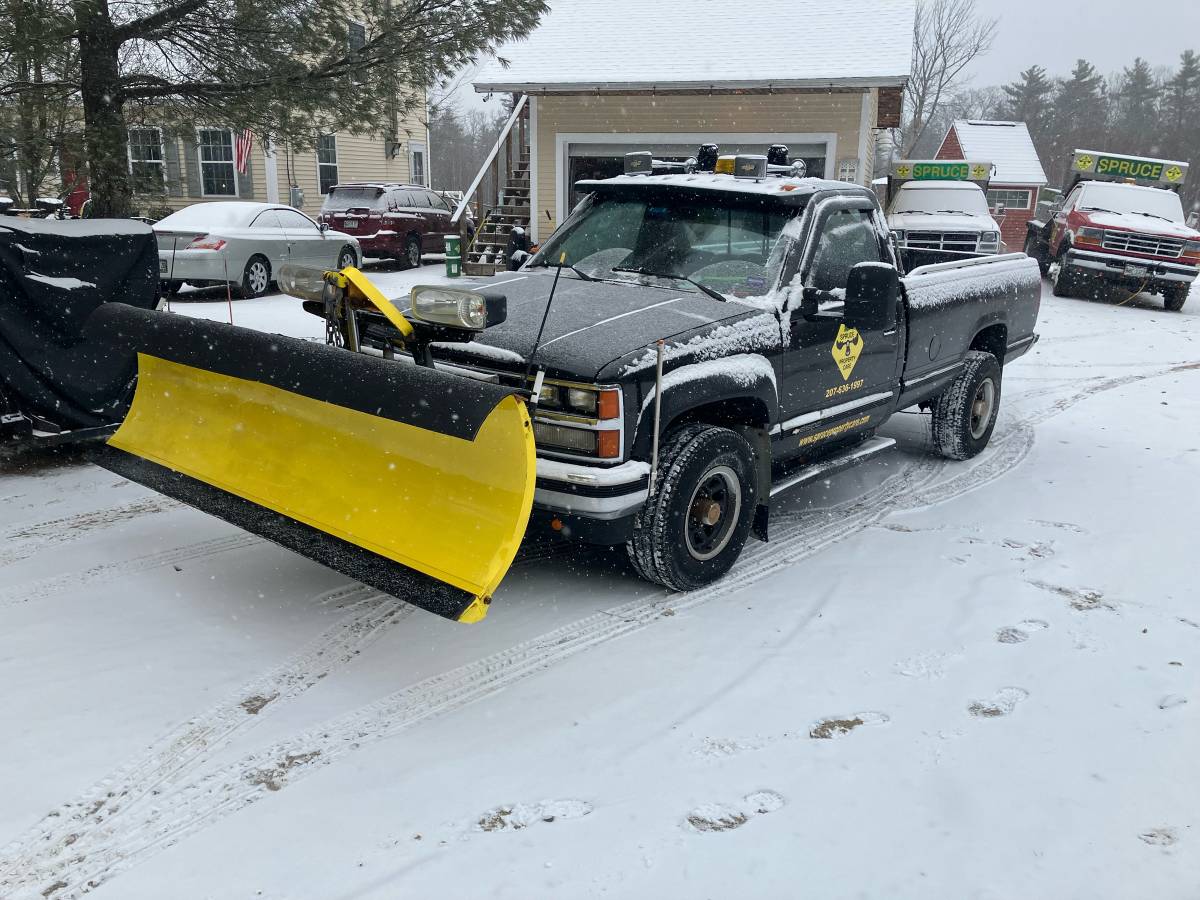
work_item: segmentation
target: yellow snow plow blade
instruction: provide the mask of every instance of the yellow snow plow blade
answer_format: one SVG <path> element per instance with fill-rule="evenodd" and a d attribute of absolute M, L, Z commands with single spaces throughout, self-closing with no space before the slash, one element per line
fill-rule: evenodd
<path fill-rule="evenodd" d="M 535 482 L 535 457 L 531 423 L 523 400 L 512 390 L 452 374 L 303 341 L 198 320 L 107 304 L 98 327 L 119 335 L 138 351 L 138 382 L 130 412 L 102 454 L 102 465 L 421 607 L 461 622 L 480 620 L 517 551 L 531 511 Z"/>

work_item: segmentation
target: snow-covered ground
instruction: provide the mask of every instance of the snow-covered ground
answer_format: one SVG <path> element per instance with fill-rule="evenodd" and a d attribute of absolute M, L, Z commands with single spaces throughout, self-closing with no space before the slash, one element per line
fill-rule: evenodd
<path fill-rule="evenodd" d="M 901 414 L 885 428 L 901 449 L 779 504 L 769 544 L 752 543 L 731 575 L 714 587 L 680 596 L 640 583 L 617 554 L 530 546 L 503 585 L 484 624 L 457 626 L 348 582 L 339 575 L 67 456 L 0 476 L 0 896 L 130 898 L 818 897 L 823 898 L 1194 898 L 1200 879 L 1200 594 L 1194 580 L 1194 513 L 1200 502 L 1200 295 L 1180 314 L 1163 313 L 1158 299 L 1121 306 L 1051 298 L 1047 289 L 1036 350 L 1006 371 L 1004 405 L 990 450 L 967 464 L 932 456 L 925 417 Z M 321 325 L 284 297 L 233 303 L 236 323 L 319 337 Z M 393 297 L 441 269 L 378 276 Z M 175 308 L 222 319 L 225 301 L 190 299 Z"/>

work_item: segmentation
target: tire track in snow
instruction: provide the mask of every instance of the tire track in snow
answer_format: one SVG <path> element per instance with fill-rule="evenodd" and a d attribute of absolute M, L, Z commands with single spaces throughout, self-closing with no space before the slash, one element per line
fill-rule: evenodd
<path fill-rule="evenodd" d="M 75 799 L 50 812 L 43 820 L 4 850 L 0 872 L 0 887 L 21 890 L 33 883 L 55 884 L 49 876 L 66 855 L 77 858 L 92 842 L 118 828 L 125 817 L 136 816 L 181 777 L 191 773 L 238 734 L 254 726 L 265 715 L 293 701 L 337 669 L 345 665 L 414 611 L 414 607 L 360 585 L 349 585 L 318 596 L 311 602 L 353 611 L 274 668 L 250 680 L 213 707 L 160 737 L 137 759 L 103 779 Z"/>
<path fill-rule="evenodd" d="M 81 571 L 66 573 L 0 590 L 0 608 L 37 600 L 72 589 L 98 583 L 104 583 L 128 575 L 140 573 L 167 566 L 205 558 L 266 542 L 262 539 L 246 533 L 240 532 L 226 537 L 212 539 L 115 563 L 104 563 Z"/>
<path fill-rule="evenodd" d="M 49 548 L 71 542 L 92 532 L 145 515 L 182 508 L 184 504 L 164 496 L 150 496 L 117 506 L 82 512 L 69 516 L 12 528 L 0 533 L 0 546 L 7 548 L 0 552 L 0 566 L 12 564 Z"/>
<path fill-rule="evenodd" d="M 662 618 L 664 610 L 682 611 L 752 585 L 897 512 L 945 502 L 993 481 L 1020 465 L 1035 445 L 1034 427 L 1099 392 L 1197 367 L 1190 363 L 1144 374 L 1102 379 L 1009 426 L 997 442 L 968 469 L 945 482 L 936 481 L 947 463 L 935 458 L 918 459 L 860 497 L 828 509 L 781 515 L 770 544 L 752 543 L 728 577 L 703 589 L 684 594 L 658 592 L 602 611 L 476 661 L 420 681 L 382 699 L 242 757 L 234 763 L 161 796 L 133 827 L 90 834 L 86 846 L 72 849 L 71 859 L 38 866 L 38 877 L 13 883 L 35 892 L 57 884 L 56 898 L 77 897 L 206 826 L 281 789 L 364 745 L 386 739 L 429 718 L 465 707 L 598 645 L 642 630 Z"/>

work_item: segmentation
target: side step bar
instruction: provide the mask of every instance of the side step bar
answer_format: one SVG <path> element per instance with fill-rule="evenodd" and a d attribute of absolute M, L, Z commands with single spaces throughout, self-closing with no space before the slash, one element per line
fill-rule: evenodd
<path fill-rule="evenodd" d="M 874 437 L 842 453 L 805 467 L 799 471 L 784 477 L 772 485 L 770 494 L 772 498 L 783 492 L 799 485 L 855 466 L 874 456 L 895 446 L 896 442 L 893 438 Z"/>

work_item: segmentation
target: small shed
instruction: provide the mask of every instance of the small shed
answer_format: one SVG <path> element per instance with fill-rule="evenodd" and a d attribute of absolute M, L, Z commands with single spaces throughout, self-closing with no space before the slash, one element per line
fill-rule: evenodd
<path fill-rule="evenodd" d="M 1022 122 L 982 120 L 957 120 L 952 124 L 936 155 L 937 159 L 987 159 L 993 162 L 995 169 L 987 193 L 989 206 L 999 221 L 999 208 L 1003 206 L 1002 239 L 1011 251 L 1019 251 L 1024 243 L 1027 222 L 1035 216 L 1040 189 L 1047 184 L 1047 179 L 1026 124 Z"/>

